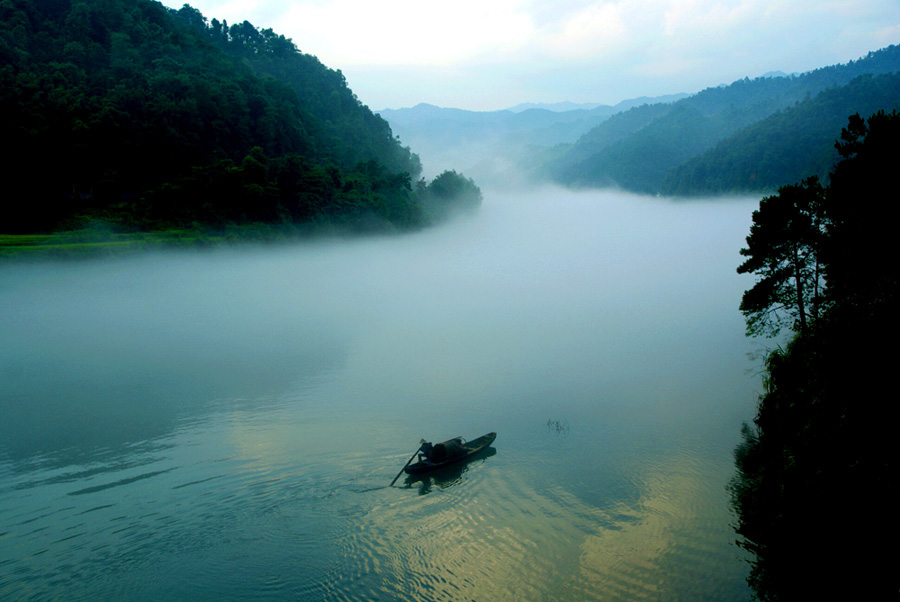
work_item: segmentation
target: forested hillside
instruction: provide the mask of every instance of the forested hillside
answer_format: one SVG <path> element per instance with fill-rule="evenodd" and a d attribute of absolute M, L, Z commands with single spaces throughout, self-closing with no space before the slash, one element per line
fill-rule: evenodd
<path fill-rule="evenodd" d="M 341 72 L 324 67 L 314 56 L 302 53 L 289 38 L 247 23 L 231 24 L 208 19 L 187 4 L 177 12 L 150 0 L 5 0 L 0 6 L 0 134 L 13 153 L 3 163 L 4 196 L 0 232 L 32 232 L 74 227 L 87 216 L 137 228 L 149 229 L 196 224 L 334 222 L 351 224 L 380 222 L 405 229 L 426 221 L 412 187 L 421 170 L 419 159 L 394 137 L 388 124 L 356 99 Z"/>
<path fill-rule="evenodd" d="M 706 194 L 725 191 L 771 190 L 802 177 L 809 169 L 821 173 L 830 166 L 824 155 L 834 156 L 831 143 L 839 134 L 840 122 L 835 119 L 857 111 L 868 113 L 878 109 L 892 109 L 900 99 L 885 79 L 867 83 L 856 79 L 868 75 L 893 74 L 900 70 L 900 47 L 891 46 L 844 65 L 823 68 L 797 76 L 739 80 L 727 86 L 708 89 L 670 105 L 652 105 L 634 108 L 599 125 L 546 165 L 543 172 L 554 180 L 570 186 L 615 186 L 646 193 Z M 765 177 L 730 173 L 732 155 L 718 162 L 696 158 L 732 136 L 761 137 L 760 130 L 744 130 L 781 111 L 781 118 L 772 118 L 767 135 L 793 138 L 791 151 L 800 155 L 779 155 L 777 149 L 767 149 Z M 749 142 L 735 142 L 743 148 L 732 153 L 751 152 Z M 816 111 L 825 111 L 820 122 L 812 117 Z M 820 145 L 823 134 L 829 141 L 824 147 Z M 791 136 L 783 136 L 789 128 Z"/>
<path fill-rule="evenodd" d="M 668 172 L 662 186 L 662 194 L 683 196 L 692 195 L 771 191 L 788 182 L 795 181 L 804 175 L 816 175 L 824 181 L 839 157 L 832 146 L 848 114 L 854 113 L 871 114 L 877 111 L 900 109 L 900 73 L 876 76 L 866 75 L 858 77 L 845 86 L 826 89 L 818 95 L 791 106 L 743 129 L 706 151 Z"/>

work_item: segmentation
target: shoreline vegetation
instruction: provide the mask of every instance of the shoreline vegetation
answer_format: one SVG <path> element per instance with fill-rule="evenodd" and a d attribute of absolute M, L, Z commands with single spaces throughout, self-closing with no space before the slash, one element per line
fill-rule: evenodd
<path fill-rule="evenodd" d="M 753 424 L 744 424 L 741 443 L 734 451 L 736 474 L 730 486 L 739 545 L 753 554 L 748 581 L 759 600 L 835 599 L 844 600 L 899 600 L 900 584 L 896 551 L 890 543 L 900 538 L 900 523 L 895 510 L 900 504 L 900 452 L 896 444 L 892 377 L 899 357 L 893 343 L 900 334 L 900 286 L 894 241 L 900 210 L 893 196 L 896 149 L 900 141 L 900 114 L 879 112 L 866 119 L 853 114 L 835 146 L 842 158 L 823 187 L 815 175 L 762 200 L 741 253 L 746 259 L 737 272 L 755 274 L 758 282 L 744 294 L 740 308 L 746 319 L 748 336 L 773 336 L 783 328 L 793 333 L 788 343 L 769 352 L 765 360 L 764 385 Z"/>

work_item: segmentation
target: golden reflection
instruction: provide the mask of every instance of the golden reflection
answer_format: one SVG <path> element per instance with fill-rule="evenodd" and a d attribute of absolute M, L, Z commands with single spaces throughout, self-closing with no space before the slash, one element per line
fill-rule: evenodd
<path fill-rule="evenodd" d="M 644 474 L 640 484 L 642 494 L 638 504 L 633 507 L 623 506 L 610 513 L 616 517 L 613 528 L 596 529 L 585 538 L 580 547 L 579 571 L 582 587 L 603 597 L 618 598 L 647 598 L 672 597 L 672 582 L 678 577 L 666 568 L 666 556 L 679 547 L 704 545 L 697 542 L 685 542 L 685 534 L 698 531 L 696 523 L 702 520 L 701 510 L 710 494 L 705 489 L 707 482 L 704 472 L 708 473 L 697 457 L 683 454 L 663 460 L 663 464 Z"/>

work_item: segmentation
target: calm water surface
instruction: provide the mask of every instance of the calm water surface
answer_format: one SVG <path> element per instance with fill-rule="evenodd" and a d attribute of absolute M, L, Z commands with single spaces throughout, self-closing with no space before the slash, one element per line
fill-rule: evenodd
<path fill-rule="evenodd" d="M 402 237 L 0 267 L 0 599 L 573 600 L 745 600 L 747 565 L 735 542 L 726 489 L 741 422 L 752 419 L 758 382 L 737 304 L 748 282 L 734 273 L 756 200 L 680 203 L 608 193 L 544 191 L 487 195 L 480 215 L 423 233 Z M 492 430 L 499 434 L 491 453 L 446 474 L 386 487 L 423 437 L 436 441 L 459 435 L 472 438 Z"/>

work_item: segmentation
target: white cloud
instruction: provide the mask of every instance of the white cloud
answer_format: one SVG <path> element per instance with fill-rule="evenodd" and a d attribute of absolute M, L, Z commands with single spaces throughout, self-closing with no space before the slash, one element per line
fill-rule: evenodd
<path fill-rule="evenodd" d="M 544 32 L 540 45 L 546 47 L 555 57 L 580 59 L 611 51 L 627 42 L 628 38 L 628 30 L 623 18 L 621 5 L 609 2 L 598 2 L 583 7 L 556 27 Z"/>
<path fill-rule="evenodd" d="M 283 26 L 294 33 L 296 43 L 314 54 L 338 64 L 367 65 L 447 65 L 469 60 L 483 54 L 500 52 L 508 48 L 524 45 L 531 33 L 532 27 L 529 16 L 518 9 L 516 0 L 459 0 L 454 3 L 424 2 L 420 0 L 395 0 L 377 3 L 354 0 L 336 0 L 328 3 L 293 2 L 282 18 Z"/>

